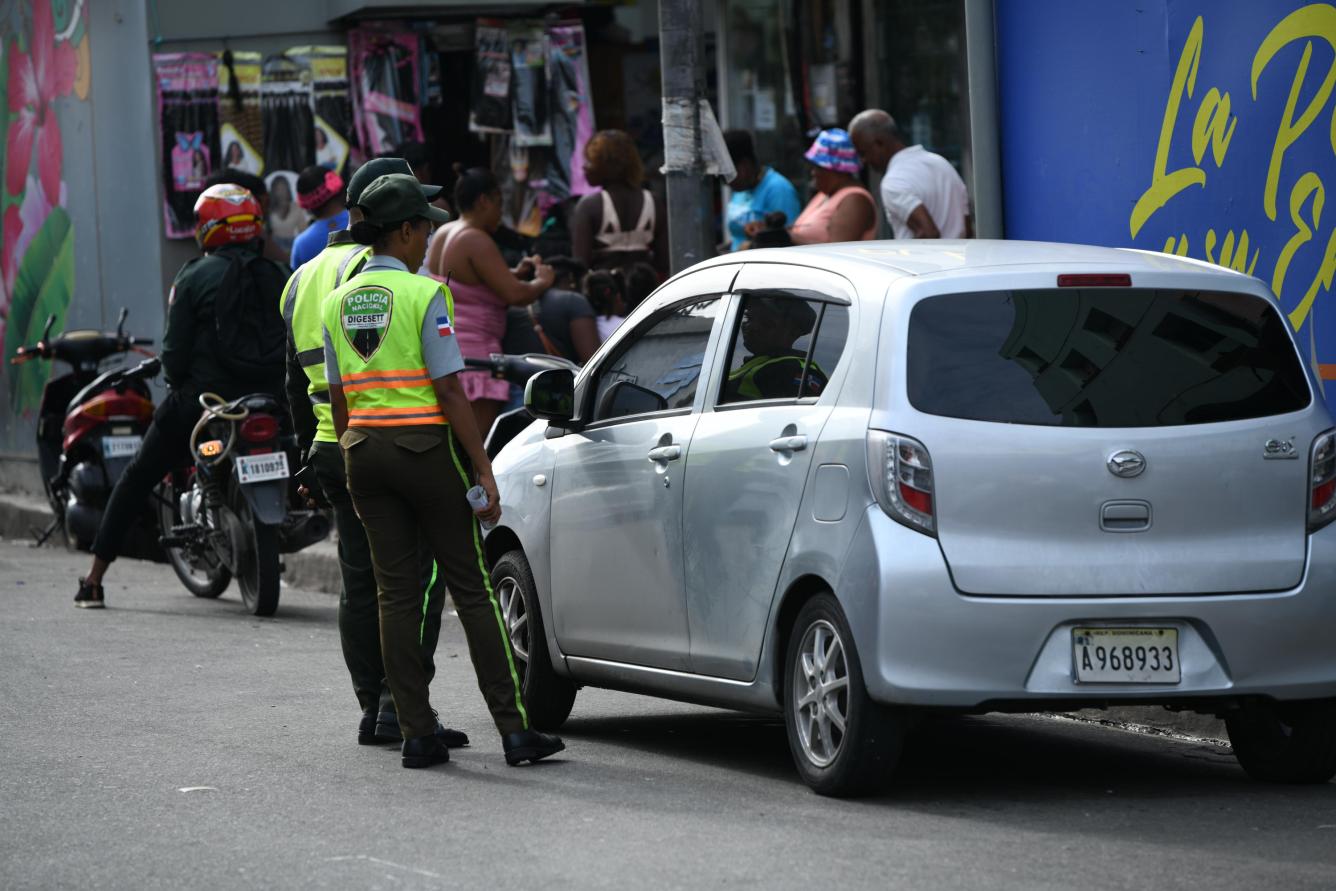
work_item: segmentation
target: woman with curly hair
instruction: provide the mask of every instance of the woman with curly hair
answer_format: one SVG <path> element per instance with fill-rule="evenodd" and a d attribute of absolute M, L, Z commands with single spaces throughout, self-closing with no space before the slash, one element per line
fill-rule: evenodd
<path fill-rule="evenodd" d="M 643 165 L 632 138 L 621 130 L 604 130 L 594 134 L 585 147 L 584 173 L 589 183 L 600 189 L 581 198 L 575 208 L 571 227 L 573 255 L 591 269 L 619 269 L 638 262 L 650 262 L 661 276 L 667 272 L 668 252 L 665 219 L 652 193 L 643 186 Z"/>

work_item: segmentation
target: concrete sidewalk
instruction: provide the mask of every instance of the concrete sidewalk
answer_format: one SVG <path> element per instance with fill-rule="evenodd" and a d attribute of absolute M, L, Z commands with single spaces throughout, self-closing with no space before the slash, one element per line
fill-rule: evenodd
<path fill-rule="evenodd" d="M 1119 707 L 1106 710 L 1091 709 L 1069 714 L 1073 719 L 1103 724 L 1114 728 L 1218 740 L 1228 739 L 1223 722 L 1211 716 L 1187 712 L 1172 712 L 1159 707 Z M 341 588 L 336 544 L 332 541 L 325 541 L 297 553 L 284 555 L 284 584 L 337 596 Z M 18 494 L 0 494 L 0 538 L 34 541 L 33 530 L 40 530 L 50 522 L 51 514 L 44 499 Z M 61 547 L 64 542 L 63 536 L 57 532 L 48 542 L 48 546 Z"/>
<path fill-rule="evenodd" d="M 283 581 L 288 585 L 338 596 L 340 589 L 340 578 L 336 544 L 330 539 L 296 553 L 283 555 L 284 566 Z M 45 499 L 17 493 L 0 493 L 0 537 L 11 540 L 32 542 L 53 518 Z M 65 547 L 65 539 L 58 530 L 47 541 L 47 547 Z"/>

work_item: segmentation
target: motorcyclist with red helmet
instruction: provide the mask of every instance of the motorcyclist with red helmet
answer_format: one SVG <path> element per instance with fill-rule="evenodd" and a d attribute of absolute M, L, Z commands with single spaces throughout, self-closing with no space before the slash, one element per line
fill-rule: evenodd
<path fill-rule="evenodd" d="M 235 184 L 217 184 L 203 191 L 195 204 L 196 240 L 204 254 L 187 262 L 176 275 L 168 299 L 166 328 L 161 358 L 169 393 L 159 404 L 139 450 L 118 481 L 110 497 L 92 551 L 94 556 L 89 574 L 81 580 L 74 605 L 85 608 L 101 608 L 106 604 L 102 581 L 109 564 L 117 557 L 125 535 L 162 477 L 186 460 L 190 433 L 202 413 L 197 399 L 201 392 L 213 392 L 229 400 L 254 392 L 268 392 L 283 399 L 283 367 L 280 363 L 272 380 L 265 375 L 244 381 L 228 368 L 214 310 L 221 292 L 236 285 L 239 269 L 244 269 L 247 287 L 267 291 L 256 301 L 273 308 L 274 322 L 282 330 L 283 321 L 277 310 L 282 286 L 290 271 L 282 264 L 262 257 L 263 217 L 259 203 L 249 191 Z"/>

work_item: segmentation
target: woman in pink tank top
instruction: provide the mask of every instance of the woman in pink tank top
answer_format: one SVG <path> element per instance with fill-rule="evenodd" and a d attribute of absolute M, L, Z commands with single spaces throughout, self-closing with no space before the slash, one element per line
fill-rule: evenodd
<path fill-rule="evenodd" d="M 822 131 L 804 156 L 810 164 L 815 194 L 789 230 L 794 244 L 828 243 L 874 239 L 876 232 L 876 207 L 873 198 L 857 178 L 860 168 L 858 155 L 847 132 L 842 129 L 836 128 Z"/>
<path fill-rule="evenodd" d="M 465 358 L 485 358 L 492 353 L 500 353 L 506 322 L 506 308 L 534 303 L 552 284 L 555 273 L 537 257 L 530 258 L 513 270 L 507 266 L 492 236 L 502 220 L 502 200 L 498 182 L 489 170 L 476 168 L 460 173 L 455 189 L 455 201 L 461 217 L 440 227 L 433 235 L 424 265 L 431 276 L 447 283 L 453 301 L 455 335 Z M 488 372 L 464 371 L 458 377 L 472 408 L 479 431 L 485 436 L 509 395 L 509 383 L 492 378 Z M 530 266 L 534 278 L 523 282 L 516 274 L 527 272 Z"/>

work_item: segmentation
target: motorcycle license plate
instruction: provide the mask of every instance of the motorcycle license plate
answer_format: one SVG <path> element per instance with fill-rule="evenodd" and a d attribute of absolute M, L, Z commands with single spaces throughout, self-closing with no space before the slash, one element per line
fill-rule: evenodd
<path fill-rule="evenodd" d="M 142 437 L 138 435 L 123 435 L 119 436 L 103 436 L 102 441 L 103 458 L 113 458 L 132 457 L 137 453 L 142 443 Z"/>
<path fill-rule="evenodd" d="M 277 479 L 284 479 L 290 476 L 286 452 L 277 452 L 261 455 L 239 456 L 235 457 L 235 466 L 239 482 L 243 484 L 262 482 Z"/>

